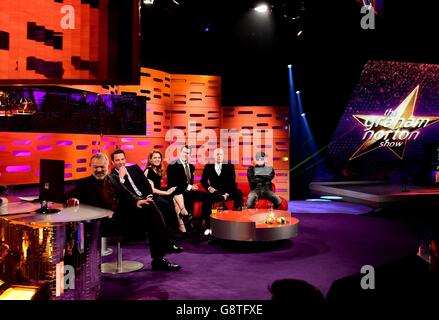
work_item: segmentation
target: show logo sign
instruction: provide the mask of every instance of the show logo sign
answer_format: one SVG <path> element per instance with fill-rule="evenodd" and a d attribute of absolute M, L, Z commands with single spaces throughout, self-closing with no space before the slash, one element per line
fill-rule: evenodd
<path fill-rule="evenodd" d="M 439 94 L 439 65 L 393 61 L 368 61 L 365 65 L 337 126 L 324 156 L 324 161 L 318 168 L 315 179 L 321 181 L 352 180 L 382 180 L 397 181 L 403 176 L 417 177 L 421 184 L 431 180 L 432 163 L 436 161 L 432 154 L 433 147 L 439 144 Z"/>
<path fill-rule="evenodd" d="M 387 109 L 383 115 L 352 115 L 364 128 L 364 133 L 362 139 L 364 142 L 349 159 L 350 160 L 357 158 L 366 153 L 382 147 L 388 148 L 392 152 L 401 159 L 403 158 L 406 144 L 411 140 L 416 140 L 419 136 L 422 129 L 439 121 L 439 117 L 425 116 L 415 116 L 414 111 L 417 99 L 419 88 L 419 84 L 404 100 L 395 110 L 391 109 Z"/>

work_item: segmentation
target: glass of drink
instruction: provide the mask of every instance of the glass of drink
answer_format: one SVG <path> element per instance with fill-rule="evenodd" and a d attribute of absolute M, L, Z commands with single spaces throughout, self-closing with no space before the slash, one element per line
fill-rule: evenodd
<path fill-rule="evenodd" d="M 211 214 L 214 216 L 217 214 L 218 210 L 217 211 L 218 205 L 217 203 L 213 203 L 212 206 L 211 210 Z"/>
<path fill-rule="evenodd" d="M 268 203 L 268 209 L 269 213 L 273 213 L 273 203 L 269 202 L 271 203 Z"/>

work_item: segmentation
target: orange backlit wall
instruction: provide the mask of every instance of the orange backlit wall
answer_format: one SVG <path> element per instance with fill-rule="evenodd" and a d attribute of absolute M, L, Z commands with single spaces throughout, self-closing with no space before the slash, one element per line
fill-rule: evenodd
<path fill-rule="evenodd" d="M 190 159 L 196 166 L 196 180 L 199 180 L 209 149 L 228 142 L 227 157 L 235 164 L 238 181 L 247 181 L 246 174 L 247 168 L 253 161 L 251 155 L 258 151 L 265 151 L 276 171 L 275 181 L 277 193 L 289 199 L 289 122 L 288 107 L 254 106 L 221 107 L 221 78 L 217 76 L 208 76 L 171 74 L 148 68 L 141 68 L 141 83 L 137 86 L 70 86 L 74 88 L 100 93 L 131 94 L 147 96 L 147 132 L 145 136 L 114 136 L 82 135 L 73 134 L 65 135 L 14 133 L 0 133 L 0 184 L 21 184 L 38 182 L 39 158 L 64 159 L 66 163 L 66 180 L 76 179 L 89 175 L 86 161 L 95 151 L 100 150 L 108 155 L 118 147 L 126 151 L 128 162 L 137 163 L 143 168 L 146 164 L 148 153 L 153 149 L 159 149 L 164 156 L 170 144 L 179 146 L 184 143 L 197 147 L 198 156 L 193 152 Z M 217 140 L 208 142 L 202 135 L 207 132 L 214 133 Z M 8 166 L 15 163 L 27 171 L 11 172 Z M 220 133 L 221 129 L 227 129 L 232 133 L 230 137 L 223 136 L 222 142 Z M 258 135 L 262 137 L 260 143 L 255 139 Z M 167 157 L 176 158 L 175 152 Z"/>
<path fill-rule="evenodd" d="M 101 137 L 97 135 L 30 133 L 8 133 L 2 132 L 0 136 L 0 184 L 5 185 L 9 185 L 33 183 L 38 183 L 39 179 L 39 175 L 40 159 L 63 159 L 65 162 L 65 176 L 66 180 L 77 179 L 89 175 L 88 166 L 88 161 L 92 153 L 99 152 L 100 141 Z"/>
<path fill-rule="evenodd" d="M 99 7 L 94 7 L 88 3 L 81 3 L 81 0 L 66 0 L 59 2 L 44 0 L 0 0 L 0 80 L 21 79 L 49 80 L 54 79 L 103 79 L 107 77 L 107 50 L 106 36 L 108 32 L 104 17 L 108 16 L 107 9 L 107 0 L 99 0 Z M 75 19 L 66 19 L 71 16 Z"/>

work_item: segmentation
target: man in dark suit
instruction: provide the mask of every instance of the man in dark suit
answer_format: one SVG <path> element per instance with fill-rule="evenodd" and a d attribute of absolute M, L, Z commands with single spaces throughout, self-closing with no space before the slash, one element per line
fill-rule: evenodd
<path fill-rule="evenodd" d="M 82 203 L 107 209 L 113 210 L 114 214 L 112 220 L 119 229 L 126 219 L 127 212 L 133 212 L 136 219 L 147 227 L 150 243 L 150 252 L 152 259 L 152 270 L 176 271 L 180 269 L 180 266 L 169 262 L 164 258 L 165 254 L 172 250 L 173 245 L 168 235 L 165 223 L 159 210 L 152 199 L 138 196 L 132 193 L 120 183 L 119 178 L 114 175 L 108 174 L 109 159 L 104 153 L 97 153 L 91 157 L 90 164 L 92 175 L 86 178 L 80 180 L 76 187 L 65 195 L 69 199 L 68 204 L 75 205 Z"/>
<path fill-rule="evenodd" d="M 257 152 L 255 156 L 255 166 L 250 166 L 247 171 L 247 175 L 251 190 L 248 196 L 247 201 L 247 208 L 255 208 L 256 204 L 257 198 L 265 198 L 269 200 L 273 203 L 273 206 L 276 210 L 280 205 L 282 201 L 279 196 L 275 194 L 272 190 L 272 180 L 275 176 L 275 172 L 273 166 L 266 166 L 266 154 L 263 152 Z"/>
<path fill-rule="evenodd" d="M 228 200 L 233 200 L 234 204 L 233 206 L 234 210 L 239 210 L 242 208 L 243 198 L 243 194 L 236 186 L 236 176 L 235 169 L 233 164 L 223 163 L 224 156 L 224 152 L 221 148 L 214 149 L 214 155 L 215 163 L 205 165 L 202 175 L 201 184 L 209 193 L 212 199 L 217 202 L 221 201 L 224 202 Z"/>
<path fill-rule="evenodd" d="M 198 186 L 194 182 L 194 177 L 195 167 L 188 162 L 189 156 L 191 151 L 187 145 L 184 145 L 179 152 L 179 158 L 169 163 L 167 170 L 168 188 L 176 187 L 174 194 L 183 194 L 185 206 L 191 215 L 193 212 L 193 201 L 202 201 L 202 208 L 201 219 L 208 223 L 211 210 L 211 200 L 207 193 L 198 190 Z M 207 224 L 205 227 L 210 228 Z"/>
<path fill-rule="evenodd" d="M 179 225 L 173 204 L 162 198 L 153 196 L 153 191 L 151 186 L 140 167 L 136 164 L 130 166 L 126 166 L 126 155 L 124 151 L 120 149 L 117 149 L 111 155 L 111 159 L 113 168 L 111 173 L 119 176 L 120 182 L 132 193 L 140 197 L 152 197 L 162 214 L 166 224 L 171 230 L 177 230 Z"/>

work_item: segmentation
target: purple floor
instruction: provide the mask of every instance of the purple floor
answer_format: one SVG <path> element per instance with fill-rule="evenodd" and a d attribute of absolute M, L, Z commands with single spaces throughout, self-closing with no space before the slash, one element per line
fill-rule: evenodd
<path fill-rule="evenodd" d="M 267 288 L 274 280 L 284 278 L 296 278 L 305 280 L 321 289 L 325 295 L 334 280 L 360 271 L 361 266 L 368 264 L 378 266 L 415 253 L 419 244 L 417 226 L 403 220 L 365 215 L 333 213 L 320 214 L 296 213 L 295 216 L 300 220 L 299 235 L 295 238 L 278 243 L 255 246 L 255 244 L 225 243 L 208 244 L 204 239 L 188 239 L 178 243 L 185 248 L 185 252 L 166 256 L 170 261 L 182 265 L 182 270 L 178 272 L 151 272 L 149 250 L 147 243 L 133 243 L 124 245 L 124 259 L 140 261 L 146 265 L 142 270 L 132 273 L 117 275 L 102 274 L 101 299 L 168 300 L 231 300 L 270 299 L 270 294 Z M 116 254 L 104 258 L 104 261 L 114 260 Z"/>

